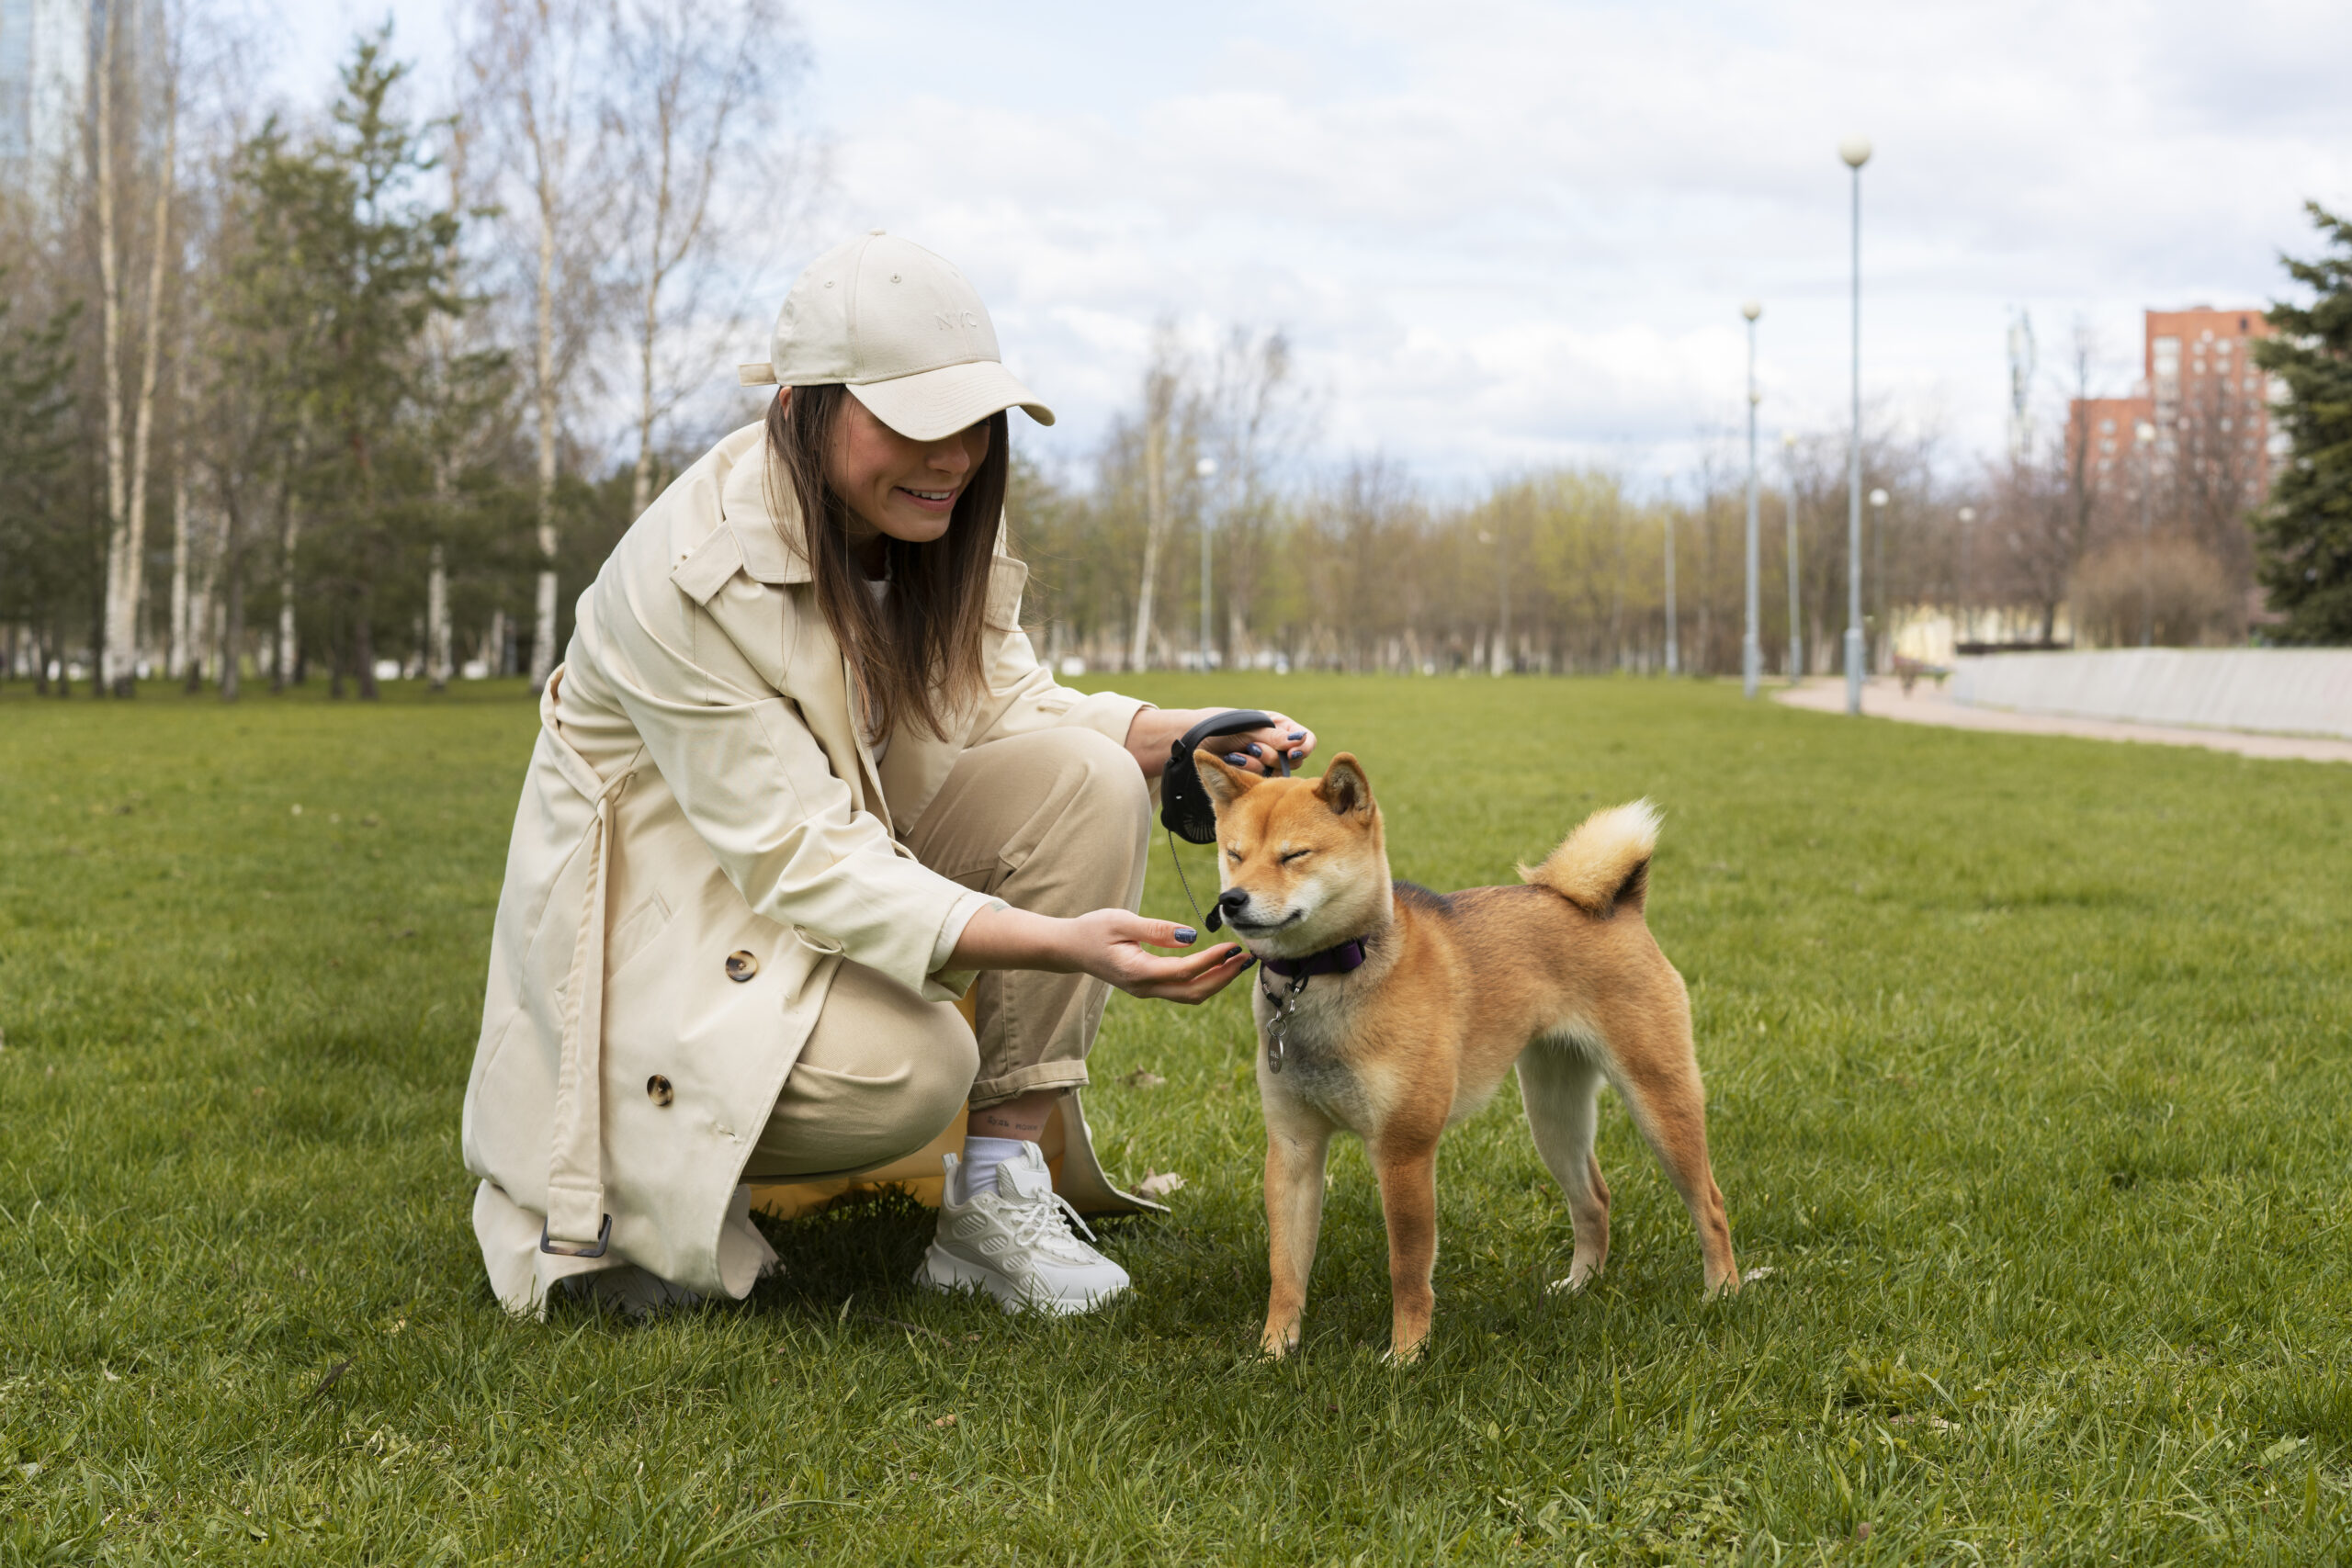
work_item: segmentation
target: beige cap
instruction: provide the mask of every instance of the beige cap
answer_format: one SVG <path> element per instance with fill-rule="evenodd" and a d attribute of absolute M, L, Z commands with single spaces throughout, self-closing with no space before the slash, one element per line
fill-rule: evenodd
<path fill-rule="evenodd" d="M 1052 425 L 1055 414 L 1002 366 L 991 321 L 975 289 L 948 262 L 925 249 L 877 229 L 817 257 L 796 281 L 776 319 L 769 362 L 738 367 L 741 384 L 800 386 L 842 382 L 882 423 L 909 438 L 929 441 L 946 437 L 1009 407 L 1019 406 L 1041 424 Z"/>

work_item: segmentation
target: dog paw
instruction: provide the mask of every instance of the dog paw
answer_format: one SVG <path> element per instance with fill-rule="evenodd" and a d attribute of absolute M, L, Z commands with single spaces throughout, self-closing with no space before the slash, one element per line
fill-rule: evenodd
<path fill-rule="evenodd" d="M 1573 1264 L 1568 1276 L 1553 1281 L 1545 1287 L 1546 1293 L 1554 1295 L 1580 1293 L 1600 1271 L 1598 1266 L 1582 1263 Z"/>
<path fill-rule="evenodd" d="M 1409 1346 L 1392 1346 L 1383 1356 L 1383 1362 L 1388 1366 L 1401 1368 L 1417 1364 L 1421 1360 L 1424 1346 L 1421 1341 Z"/>

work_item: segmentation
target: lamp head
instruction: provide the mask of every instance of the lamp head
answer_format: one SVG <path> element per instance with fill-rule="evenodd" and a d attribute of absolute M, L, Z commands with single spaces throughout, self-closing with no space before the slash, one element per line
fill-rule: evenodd
<path fill-rule="evenodd" d="M 1959 509 L 1957 515 L 1962 524 L 1973 524 L 1976 516 L 1975 509 L 1972 506 L 1963 506 Z"/>
<path fill-rule="evenodd" d="M 1792 452 L 1797 444 L 1797 435 L 1792 432 L 1785 432 L 1781 437 L 1782 445 L 1786 450 Z"/>
<path fill-rule="evenodd" d="M 1195 467 L 1197 476 L 1204 479 L 1212 478 L 1217 473 L 1218 466 L 1216 457 L 1204 456 L 1198 459 Z"/>
<path fill-rule="evenodd" d="M 2152 443 L 2155 438 L 2157 433 L 2155 427 L 2152 423 L 2142 421 L 2137 423 L 2135 430 L 2135 440 L 2142 445 Z"/>
<path fill-rule="evenodd" d="M 1888 504 L 1890 494 L 1883 489 L 1873 489 L 1869 495 L 1870 503 L 1874 507 L 1883 508 Z"/>
<path fill-rule="evenodd" d="M 1869 161 L 1872 154 L 1871 143 L 1867 138 L 1860 135 L 1849 135 L 1840 141 L 1838 150 L 1841 159 L 1850 167 L 1858 170 Z"/>
<path fill-rule="evenodd" d="M 1741 308 L 1741 313 L 1747 321 L 1753 322 L 1760 317 L 1763 308 L 1760 302 L 1752 299 L 1744 303 Z"/>

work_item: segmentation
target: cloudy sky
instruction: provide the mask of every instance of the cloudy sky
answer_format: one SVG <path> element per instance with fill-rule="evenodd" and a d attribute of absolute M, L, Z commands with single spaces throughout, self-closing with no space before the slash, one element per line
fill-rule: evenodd
<path fill-rule="evenodd" d="M 1445 489 L 1538 462 L 1598 459 L 1638 475 L 1665 474 L 1741 416 L 1745 299 L 1758 298 L 1766 436 L 1840 423 L 1847 397 L 1848 175 L 1835 149 L 1852 131 L 1876 145 L 1863 180 L 1865 395 L 1947 433 L 1956 457 L 2002 442 L 2009 309 L 2028 307 L 2041 340 L 2044 397 L 2058 398 L 2077 320 L 2097 335 L 2099 380 L 2119 390 L 2138 372 L 2141 308 L 2265 302 L 2284 287 L 2277 253 L 2312 249 L 2302 199 L 2352 208 L 2352 6 L 2336 0 L 2245 0 L 2223 12 L 2186 3 L 1887 5 L 1300 0 L 1163 6 L 918 0 L 799 0 L 812 70 L 798 117 L 832 143 L 833 191 L 821 230 L 776 235 L 769 261 L 780 279 L 830 240 L 882 225 L 956 261 L 989 301 L 1009 360 L 1065 417 L 1037 448 L 1079 458 L 1133 392 L 1155 319 L 1170 315 L 1203 343 L 1231 323 L 1287 329 L 1319 399 L 1324 455 L 1383 450 Z M 281 72 L 313 81 L 377 5 L 302 7 Z M 401 0 L 401 47 L 432 55 L 443 28 L 438 0 Z"/>

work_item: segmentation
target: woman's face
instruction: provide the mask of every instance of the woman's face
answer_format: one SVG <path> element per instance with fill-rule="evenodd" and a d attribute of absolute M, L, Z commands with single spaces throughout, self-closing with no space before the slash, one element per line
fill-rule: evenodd
<path fill-rule="evenodd" d="M 956 501 L 988 455 L 990 437 L 989 423 L 984 421 L 949 437 L 926 442 L 910 439 L 886 426 L 854 396 L 844 397 L 833 426 L 826 468 L 827 482 L 858 519 L 883 535 L 910 543 L 927 543 L 941 537 L 949 526 Z"/>

